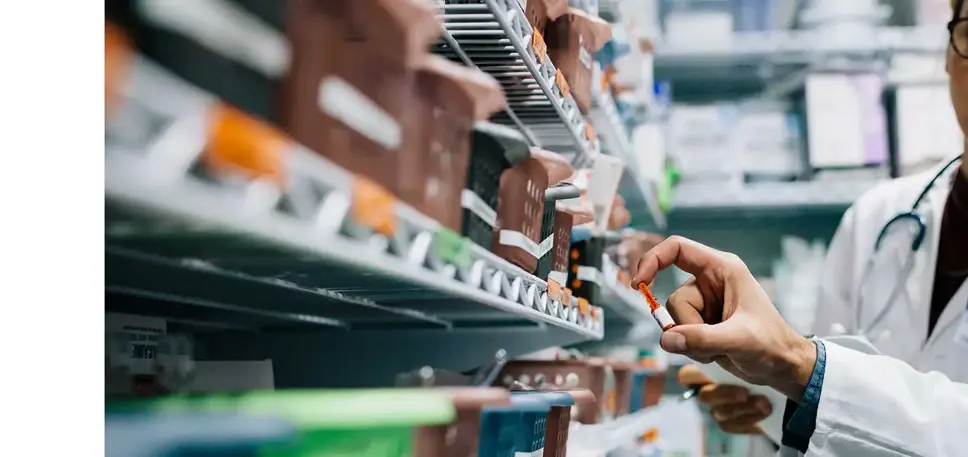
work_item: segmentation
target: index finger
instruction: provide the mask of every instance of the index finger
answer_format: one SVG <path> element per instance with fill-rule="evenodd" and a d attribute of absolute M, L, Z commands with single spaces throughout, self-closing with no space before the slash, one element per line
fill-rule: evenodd
<path fill-rule="evenodd" d="M 651 283 L 658 272 L 671 266 L 675 265 L 684 271 L 695 276 L 717 260 L 717 251 L 699 243 L 680 236 L 671 236 L 648 251 L 639 262 L 631 285 L 636 288 L 639 283 Z"/>

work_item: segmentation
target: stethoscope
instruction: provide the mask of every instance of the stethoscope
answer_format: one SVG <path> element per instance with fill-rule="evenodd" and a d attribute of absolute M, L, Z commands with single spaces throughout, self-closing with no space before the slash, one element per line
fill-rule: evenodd
<path fill-rule="evenodd" d="M 960 156 L 952 159 L 943 166 L 926 185 L 914 202 L 910 211 L 900 213 L 887 222 L 879 232 L 875 240 L 873 253 L 867 260 L 859 286 L 852 331 L 854 335 L 873 341 L 870 337 L 870 331 L 880 324 L 896 304 L 898 297 L 906 288 L 906 281 L 914 267 L 914 253 L 920 249 L 927 234 L 927 221 L 918 210 L 937 181 L 946 175 L 947 171 L 960 160 Z M 886 240 L 902 227 L 906 227 L 911 236 L 910 250 L 905 257 L 905 261 L 894 282 L 885 306 L 877 312 L 867 325 L 861 325 L 864 306 L 866 287 L 870 280 L 878 256 Z M 847 329 L 841 324 L 835 324 L 831 330 L 835 334 L 842 334 L 847 333 Z M 889 331 L 885 330 L 877 338 L 889 337 Z"/>

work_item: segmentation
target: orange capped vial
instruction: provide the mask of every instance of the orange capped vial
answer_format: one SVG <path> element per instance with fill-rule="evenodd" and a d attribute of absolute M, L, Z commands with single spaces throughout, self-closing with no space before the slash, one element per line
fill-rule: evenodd
<path fill-rule="evenodd" d="M 676 326 L 676 324 L 666 308 L 661 306 L 646 284 L 641 282 L 638 287 L 641 293 L 647 301 L 653 317 L 656 321 L 663 331 L 667 330 Z"/>

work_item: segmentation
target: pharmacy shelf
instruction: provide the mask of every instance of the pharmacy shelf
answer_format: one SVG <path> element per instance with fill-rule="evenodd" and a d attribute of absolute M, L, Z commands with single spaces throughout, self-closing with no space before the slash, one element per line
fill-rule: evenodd
<path fill-rule="evenodd" d="M 108 271 L 106 287 L 108 292 L 185 305 L 177 309 L 205 307 L 206 313 L 181 316 L 190 319 L 247 316 L 231 323 L 273 326 L 287 323 L 353 330 L 378 328 L 454 330 L 524 326 L 536 331 L 555 326 L 583 339 L 601 339 L 604 333 L 604 311 L 593 306 L 586 315 L 579 311 L 577 300 L 564 304 L 548 296 L 546 283 L 472 243 L 441 228 L 438 223 L 377 190 L 313 152 L 282 137 L 266 142 L 265 160 L 277 160 L 285 186 L 270 179 L 244 180 L 202 172 L 207 156 L 203 151 L 213 126 L 211 112 L 221 102 L 136 57 L 125 85 L 120 111 L 112 117 L 106 129 L 106 237 Z M 375 195 L 378 202 L 361 211 L 361 206 Z M 251 144 L 264 140 L 253 133 Z"/>
<path fill-rule="evenodd" d="M 652 184 L 643 174 L 637 163 L 634 149 L 625 126 L 618 114 L 614 100 L 609 92 L 592 89 L 592 110 L 589 114 L 588 119 L 601 143 L 602 152 L 621 158 L 625 164 L 620 190 L 629 205 L 644 205 L 650 217 L 649 223 L 660 229 L 664 229 L 666 225 L 665 215 L 661 210 Z"/>
<path fill-rule="evenodd" d="M 735 211 L 763 211 L 791 210 L 795 211 L 825 208 L 835 208 L 844 209 L 865 192 L 877 185 L 879 181 L 873 180 L 849 180 L 842 181 L 819 180 L 815 181 L 739 184 L 689 182 L 681 183 L 676 189 L 673 213 L 716 210 Z"/>
<path fill-rule="evenodd" d="M 271 210 L 254 211 L 243 194 L 188 178 L 167 181 L 155 179 L 146 161 L 109 154 L 106 170 L 106 189 L 109 205 L 107 290 L 186 303 L 207 308 L 223 308 L 218 297 L 233 297 L 233 312 L 244 313 L 247 308 L 267 317 L 351 329 L 379 326 L 457 328 L 474 327 L 476 322 L 517 324 L 523 321 L 564 327 L 593 340 L 603 337 L 602 311 L 594 318 L 579 314 L 576 307 L 548 299 L 546 283 L 477 247 L 471 246 L 471 264 L 463 268 L 446 262 L 432 253 L 435 226 L 409 216 L 414 227 L 413 235 L 389 239 L 381 235 L 355 237 L 340 231 L 336 224 L 316 223 Z M 347 198 L 334 189 L 322 204 L 320 219 L 340 218 L 333 202 Z M 397 217 L 408 219 L 407 210 L 401 209 Z"/>
<path fill-rule="evenodd" d="M 446 30 L 444 37 L 434 48 L 434 52 L 463 63 L 472 63 L 485 72 L 495 77 L 502 86 L 509 103 L 509 110 L 494 117 L 493 121 L 523 128 L 524 135 L 537 140 L 535 145 L 566 156 L 576 165 L 587 165 L 599 150 L 598 143 L 586 128 L 586 121 L 571 95 L 562 89 L 563 80 L 546 54 L 539 60 L 532 45 L 534 38 L 532 29 L 518 0 L 485 0 L 467 1 L 447 0 L 437 8 Z"/>
<path fill-rule="evenodd" d="M 691 65 L 698 67 L 755 61 L 771 61 L 777 63 L 812 63 L 818 57 L 848 57 L 889 53 L 935 53 L 944 51 L 947 44 L 947 33 L 943 27 L 931 26 L 914 27 L 885 27 L 876 29 L 874 33 L 863 37 L 835 36 L 812 30 L 775 30 L 764 32 L 736 32 L 727 40 L 698 40 L 686 43 L 656 43 L 655 66 L 660 67 L 675 64 Z"/>
<path fill-rule="evenodd" d="M 883 27 L 866 36 L 850 36 L 806 30 L 781 30 L 734 33 L 730 39 L 718 40 L 697 40 L 683 43 L 665 42 L 656 43 L 654 66 L 656 78 L 673 82 L 677 99 L 697 102 L 740 98 L 755 95 L 769 89 L 775 81 L 796 77 L 805 69 L 834 70 L 870 69 L 877 71 L 885 70 L 888 59 L 901 55 L 942 55 L 948 40 L 944 27 L 923 27 Z"/>

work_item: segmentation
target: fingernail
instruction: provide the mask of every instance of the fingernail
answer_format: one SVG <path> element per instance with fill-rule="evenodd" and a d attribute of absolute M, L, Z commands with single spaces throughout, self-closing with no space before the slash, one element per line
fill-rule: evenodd
<path fill-rule="evenodd" d="M 686 341 L 684 335 L 672 331 L 668 331 L 663 333 L 661 340 L 664 349 L 671 352 L 683 352 L 686 348 Z"/>

